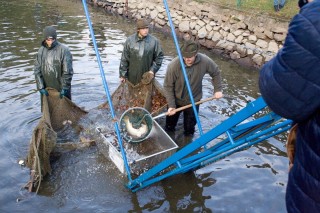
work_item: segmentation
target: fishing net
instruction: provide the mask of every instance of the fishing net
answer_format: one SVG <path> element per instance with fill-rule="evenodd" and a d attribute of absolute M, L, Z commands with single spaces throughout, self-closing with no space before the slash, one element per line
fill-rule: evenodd
<path fill-rule="evenodd" d="M 144 80 L 143 78 L 140 84 L 133 85 L 128 81 L 119 85 L 117 89 L 113 93 L 111 97 L 115 113 L 117 117 L 114 121 L 118 122 L 120 128 L 122 139 L 122 146 L 126 153 L 127 162 L 130 166 L 130 173 L 133 175 L 138 175 L 147 170 L 172 154 L 177 147 L 173 140 L 168 136 L 157 122 L 153 122 L 153 120 L 150 116 L 150 113 L 154 117 L 167 110 L 167 103 L 162 85 L 155 79 L 151 79 Z M 97 130 L 100 134 L 103 140 L 99 148 L 105 156 L 109 157 L 122 173 L 126 173 L 122 159 L 118 138 L 114 130 L 112 131 L 104 129 L 104 126 L 98 126 Z M 107 102 L 98 107 L 109 110 L 109 106 Z M 129 129 L 127 125 L 130 123 L 131 125 L 138 124 L 142 125 L 138 128 L 133 126 Z M 148 129 L 147 131 L 143 131 L 143 125 L 147 125 Z"/>
<path fill-rule="evenodd" d="M 121 130 L 124 139 L 129 142 L 135 142 L 133 143 L 145 141 L 143 140 L 148 137 L 151 132 L 151 131 L 153 124 L 153 120 L 151 116 L 148 111 L 147 112 L 144 108 L 138 107 L 134 107 L 136 108 L 131 108 L 124 112 L 121 117 L 119 121 L 120 130 Z"/>
<path fill-rule="evenodd" d="M 97 124 L 109 129 L 112 128 L 112 122 L 105 122 L 112 120 L 107 102 L 87 112 L 79 107 L 67 98 L 60 99 L 59 92 L 51 88 L 47 88 L 49 96 L 42 96 L 41 104 L 42 116 L 38 124 L 33 131 L 29 146 L 29 151 L 26 160 L 26 166 L 30 168 L 30 179 L 25 186 L 28 190 L 38 192 L 41 182 L 46 175 L 52 172 L 50 157 L 59 149 L 68 149 L 76 144 L 76 148 L 81 147 L 83 143 L 69 143 L 70 140 L 79 140 L 81 142 L 88 142 L 90 147 L 91 137 L 94 137 L 93 130 Z M 122 83 L 112 95 L 113 105 L 118 118 L 128 109 L 134 107 L 141 107 L 145 108 L 155 116 L 165 109 L 167 104 L 162 87 L 156 80 L 147 76 L 137 85 L 132 85 L 130 82 Z M 82 135 L 89 136 L 88 139 L 83 139 Z M 116 118 L 113 122 L 118 122 Z"/>
<path fill-rule="evenodd" d="M 56 133 L 62 130 L 68 125 L 76 126 L 80 118 L 87 113 L 87 112 L 75 105 L 73 102 L 66 98 L 60 99 L 59 92 L 51 88 L 47 88 L 49 96 L 43 96 L 41 101 L 42 105 L 42 116 L 38 124 L 33 131 L 32 137 L 29 146 L 29 152 L 26 159 L 26 166 L 30 168 L 30 179 L 25 187 L 30 191 L 34 191 L 38 192 L 41 182 L 46 174 L 51 173 L 50 157 L 52 152 L 57 144 L 58 136 L 60 136 Z"/>
<path fill-rule="evenodd" d="M 151 131 L 152 127 L 152 118 L 149 116 L 155 116 L 159 114 L 167 108 L 167 102 L 165 97 L 163 88 L 157 80 L 153 78 L 153 75 L 147 75 L 150 73 L 145 73 L 140 83 L 134 85 L 128 81 L 125 82 L 119 85 L 112 95 L 112 101 L 116 116 L 120 123 L 120 127 L 122 134 L 124 138 L 127 142 L 141 142 L 148 136 Z M 100 106 L 102 108 L 109 108 L 108 102 Z M 144 116 L 147 114 L 148 116 Z M 141 122 L 138 121 L 145 121 Z"/>
<path fill-rule="evenodd" d="M 119 85 L 119 86 L 112 95 L 112 101 L 115 112 L 118 118 L 127 110 L 130 108 L 141 107 L 145 109 L 149 112 L 154 116 L 157 115 L 167 108 L 167 102 L 165 97 L 163 88 L 159 82 L 155 79 L 148 79 L 149 76 L 145 76 L 139 84 L 135 85 L 127 81 Z M 108 108 L 108 103 L 104 103 L 101 107 Z"/>

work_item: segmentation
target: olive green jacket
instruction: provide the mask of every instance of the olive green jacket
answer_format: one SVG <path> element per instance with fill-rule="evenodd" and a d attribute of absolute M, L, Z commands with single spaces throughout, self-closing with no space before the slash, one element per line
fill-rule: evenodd
<path fill-rule="evenodd" d="M 128 37 L 124 45 L 124 48 L 122 54 L 119 70 L 120 77 L 126 78 L 134 85 L 138 84 L 141 80 L 142 76 L 145 72 L 152 71 L 155 73 L 160 69 L 163 59 L 163 53 L 161 48 L 160 43 L 157 38 L 149 34 L 145 38 L 140 38 L 137 33 Z"/>
<path fill-rule="evenodd" d="M 193 96 L 195 102 L 200 101 L 202 97 L 202 81 L 205 74 L 209 74 L 212 78 L 212 83 L 214 87 L 214 91 L 217 92 L 222 90 L 221 76 L 221 72 L 217 65 L 214 61 L 204 54 L 198 53 L 196 57 L 195 61 L 193 65 L 189 67 L 185 66 L 186 71 L 192 92 Z M 164 83 L 164 88 L 169 108 L 176 108 L 176 105 L 183 106 L 191 103 L 181 67 L 180 62 L 178 56 L 168 65 Z"/>
<path fill-rule="evenodd" d="M 55 41 L 49 49 L 42 41 L 42 45 L 39 50 L 36 57 L 34 69 L 34 73 L 36 81 L 37 87 L 39 90 L 48 87 L 50 87 L 60 91 L 63 89 L 70 90 L 71 86 L 71 81 L 73 76 L 72 57 L 71 53 L 67 47 L 57 41 Z"/>

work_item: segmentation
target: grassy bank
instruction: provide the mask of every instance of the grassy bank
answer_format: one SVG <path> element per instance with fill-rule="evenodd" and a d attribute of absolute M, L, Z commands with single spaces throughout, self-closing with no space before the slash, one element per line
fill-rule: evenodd
<path fill-rule="evenodd" d="M 235 9 L 246 12 L 256 14 L 261 14 L 288 21 L 296 14 L 297 14 L 299 10 L 298 5 L 298 0 L 286 0 L 285 6 L 280 11 L 276 12 L 275 13 L 273 2 L 273 0 L 195 0 L 201 3 L 213 3 L 222 7 L 230 8 L 231 9 Z"/>

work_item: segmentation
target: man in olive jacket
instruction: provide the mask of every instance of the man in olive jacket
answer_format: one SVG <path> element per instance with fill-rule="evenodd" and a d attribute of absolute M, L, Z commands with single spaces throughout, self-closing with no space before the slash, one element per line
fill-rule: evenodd
<path fill-rule="evenodd" d="M 120 78 L 121 82 L 125 82 L 126 79 L 134 85 L 138 84 L 142 79 L 143 73 L 148 73 L 153 78 L 156 72 L 160 69 L 163 59 L 163 53 L 158 39 L 153 36 L 149 34 L 149 23 L 144 19 L 139 19 L 137 22 L 137 32 L 129 37 L 127 39 L 124 45 L 119 70 Z"/>
<path fill-rule="evenodd" d="M 212 78 L 212 83 L 214 87 L 214 97 L 218 99 L 222 97 L 222 88 L 220 70 L 215 62 L 204 54 L 198 53 L 199 45 L 193 41 L 189 40 L 184 43 L 181 47 L 181 51 L 183 58 L 186 71 L 192 92 L 193 98 L 195 102 L 199 101 L 202 97 L 202 81 L 205 74 L 209 74 Z M 166 125 L 165 129 L 168 131 L 174 131 L 180 115 L 181 111 L 175 112 L 176 108 L 187 105 L 191 103 L 178 56 L 172 62 L 168 65 L 164 83 L 164 87 L 168 104 L 168 115 L 166 118 Z M 193 135 L 195 131 L 196 120 L 192 107 L 187 109 L 183 110 L 184 116 L 184 135 Z M 196 106 L 197 111 L 199 111 L 199 106 Z"/>
<path fill-rule="evenodd" d="M 62 44 L 57 41 L 57 36 L 56 29 L 52 26 L 47 26 L 44 30 L 44 39 L 40 48 L 37 54 L 35 62 L 34 71 L 37 87 L 41 94 L 48 96 L 49 94 L 46 88 L 48 87 L 56 89 L 60 92 L 60 98 L 66 97 L 71 100 L 71 82 L 73 75 L 72 56 L 69 48 Z"/>

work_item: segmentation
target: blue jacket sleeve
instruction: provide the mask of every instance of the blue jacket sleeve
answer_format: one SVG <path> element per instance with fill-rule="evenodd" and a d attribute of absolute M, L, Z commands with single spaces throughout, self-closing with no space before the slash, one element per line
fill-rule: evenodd
<path fill-rule="evenodd" d="M 320 2 L 318 1 L 311 7 L 305 7 L 295 16 L 290 24 L 285 43 L 283 47 L 274 58 L 263 66 L 260 72 L 259 85 L 262 96 L 270 108 L 276 113 L 283 117 L 291 119 L 298 122 L 302 121 L 310 117 L 314 112 L 320 108 L 320 12 Z"/>

